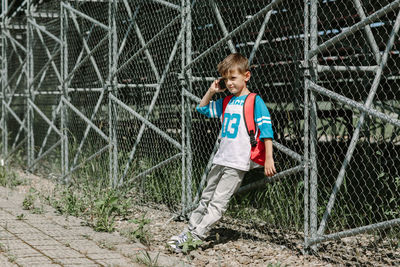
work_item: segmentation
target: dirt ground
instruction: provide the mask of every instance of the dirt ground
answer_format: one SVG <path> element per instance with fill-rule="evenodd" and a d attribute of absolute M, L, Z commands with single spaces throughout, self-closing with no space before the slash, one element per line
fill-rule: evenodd
<path fill-rule="evenodd" d="M 216 225 L 200 248 L 191 252 L 187 255 L 178 254 L 181 259 L 194 266 L 264 266 L 278 267 L 285 266 L 400 266 L 400 241 L 387 238 L 380 240 L 372 235 L 366 234 L 345 238 L 339 241 L 326 242 L 318 246 L 318 253 L 311 255 L 303 254 L 303 237 L 301 233 L 294 233 L 280 229 L 272 229 L 266 226 L 246 224 L 234 219 L 225 217 Z M 140 218 L 145 214 L 146 218 L 150 219 L 150 224 L 146 226 L 149 232 L 148 249 L 154 252 L 159 252 L 163 254 L 176 254 L 167 249 L 166 242 L 171 236 L 179 233 L 185 227 L 185 222 L 173 220 L 174 215 L 169 210 L 158 207 L 149 207 L 135 206 L 130 212 L 132 218 Z M 32 181 L 29 186 L 19 186 L 17 190 L 27 192 L 31 186 L 38 190 L 44 195 L 51 195 L 55 185 L 48 180 L 19 171 L 19 175 Z M 117 221 L 116 225 L 117 231 L 122 233 L 135 226 L 125 218 Z"/>
<path fill-rule="evenodd" d="M 268 266 L 269 263 L 273 266 L 400 266 L 400 246 L 396 248 L 387 240 L 376 243 L 372 235 L 360 235 L 356 237 L 345 238 L 339 241 L 327 242 L 319 246 L 318 254 L 312 255 L 303 254 L 303 236 L 299 233 L 293 233 L 282 230 L 267 229 L 267 227 L 247 225 L 230 218 L 225 218 L 216 225 L 200 249 L 191 252 L 186 258 L 188 262 L 196 266 Z M 150 229 L 152 237 L 150 244 L 151 250 L 160 250 L 166 252 L 164 245 L 169 236 L 175 235 L 181 231 L 185 225 L 185 222 L 169 221 L 171 217 L 170 212 L 138 207 L 134 214 L 140 214 L 146 211 L 152 223 Z M 124 228 L 124 223 L 120 222 L 120 227 Z"/>

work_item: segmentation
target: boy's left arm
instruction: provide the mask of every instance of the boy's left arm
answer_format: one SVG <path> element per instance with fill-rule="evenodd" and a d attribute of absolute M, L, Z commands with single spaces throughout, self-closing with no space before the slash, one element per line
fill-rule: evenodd
<path fill-rule="evenodd" d="M 273 132 L 271 119 L 269 111 L 267 107 L 261 97 L 257 95 L 255 102 L 255 122 L 261 132 L 259 139 L 264 141 L 265 147 L 265 156 L 264 172 L 266 176 L 273 176 L 276 172 L 273 156 L 273 147 L 272 143 L 273 137 Z"/>
<path fill-rule="evenodd" d="M 272 139 L 270 138 L 266 138 L 264 139 L 265 147 L 265 151 L 266 155 L 265 159 L 264 172 L 266 176 L 272 176 L 277 173 L 276 172 L 273 156 L 273 150 Z"/>

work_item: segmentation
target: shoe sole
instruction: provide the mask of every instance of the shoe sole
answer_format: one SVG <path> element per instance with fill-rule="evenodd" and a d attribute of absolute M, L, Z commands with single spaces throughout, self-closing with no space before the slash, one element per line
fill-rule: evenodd
<path fill-rule="evenodd" d="M 176 242 L 172 241 L 168 241 L 167 243 L 170 248 L 176 253 L 182 253 L 182 249 L 179 248 L 176 244 Z"/>

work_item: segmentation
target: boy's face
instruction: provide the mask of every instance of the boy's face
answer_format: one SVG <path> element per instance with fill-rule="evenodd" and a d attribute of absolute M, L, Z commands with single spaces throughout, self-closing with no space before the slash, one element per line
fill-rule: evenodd
<path fill-rule="evenodd" d="M 250 78 L 250 72 L 248 71 L 244 73 L 243 73 L 236 69 L 231 69 L 227 74 L 223 76 L 226 86 L 230 93 L 234 94 L 236 96 L 240 96 L 243 91 L 243 89 L 247 88 L 246 85 L 247 82 Z"/>

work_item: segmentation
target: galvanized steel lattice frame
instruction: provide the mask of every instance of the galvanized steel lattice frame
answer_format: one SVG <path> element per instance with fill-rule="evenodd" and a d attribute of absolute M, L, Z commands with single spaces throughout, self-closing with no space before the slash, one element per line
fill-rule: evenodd
<path fill-rule="evenodd" d="M 224 47 L 231 52 L 237 52 L 238 46 L 234 39 L 257 21 L 262 21 L 248 57 L 253 63 L 272 15 L 278 16 L 279 12 L 273 13 L 286 1 L 272 0 L 234 29 L 228 30 L 217 1 L 211 0 L 207 3 L 223 36 L 203 51 L 193 51 L 193 17 L 196 1 L 184 0 L 172 2 L 164 0 L 148 1 L 173 14 L 171 20 L 154 35 L 145 36 L 135 20 L 142 4 L 139 0 L 136 10 L 131 9 L 133 2 L 128 0 L 110 1 L 60 1 L 53 12 L 41 12 L 30 0 L 25 0 L 19 9 L 26 11 L 26 17 L 22 24 L 13 22 L 13 14 L 8 15 L 8 0 L 2 0 L 2 106 L 1 110 L 2 152 L 5 164 L 16 151 L 26 143 L 27 169 L 33 171 L 46 156 L 57 151 L 61 160 L 58 177 L 70 183 L 72 174 L 101 155 L 108 155 L 108 179 L 114 187 L 130 184 L 176 161 L 181 161 L 181 214 L 187 214 L 199 200 L 201 190 L 205 184 L 212 157 L 219 143 L 216 142 L 203 174 L 198 181 L 197 193 L 192 190 L 195 181 L 193 177 L 193 105 L 200 101 L 201 94 L 194 92 L 194 82 L 210 83 L 216 78 L 211 76 L 198 76 L 192 71 L 211 54 Z M 274 140 L 274 148 L 296 162 L 295 166 L 282 170 L 272 178 L 265 178 L 241 187 L 238 193 L 246 192 L 267 183 L 275 182 L 300 172 L 304 172 L 304 234 L 306 247 L 330 240 L 400 225 L 400 217 L 339 232 L 325 234 L 328 222 L 358 141 L 367 116 L 383 121 L 398 129 L 400 125 L 399 117 L 380 111 L 372 106 L 400 26 L 400 0 L 391 1 L 380 9 L 367 15 L 361 0 L 352 1 L 360 18 L 358 22 L 323 42 L 318 44 L 318 6 L 329 1 L 305 0 L 303 9 L 304 21 L 303 32 L 304 46 L 303 57 L 300 61 L 304 88 L 303 152 L 298 152 Z M 317 156 L 318 114 L 317 97 L 322 96 L 360 112 L 359 117 L 321 220 L 318 225 L 318 171 Z M 362 30 L 373 53 L 376 64 L 361 66 L 340 65 L 330 66 L 319 63 L 318 57 L 343 40 Z M 318 76 L 326 72 L 368 73 L 375 76 L 365 102 L 356 101 L 321 85 Z M 172 74 L 180 91 L 180 140 L 151 121 L 163 88 Z M 132 177 L 128 177 L 146 131 L 151 131 L 171 146 L 171 152 L 169 156 Z M 151 99 L 144 114 L 120 97 L 120 88 L 151 88 Z M 144 57 L 154 79 L 148 83 L 120 82 L 118 76 Z M 370 26 L 370 25 L 390 12 L 398 12 L 382 54 Z M 138 122 L 134 142 L 124 147 L 128 155 L 122 161 L 119 155 L 122 143 L 118 126 L 125 117 Z M 156 59 L 161 56 L 152 54 L 152 46 L 167 36 L 170 31 L 174 37 L 161 72 Z M 73 87 L 72 82 L 86 63 L 94 74 L 97 87 Z M 77 147 L 71 156 L 70 122 L 72 115 L 84 122 L 85 127 Z M 90 111 L 73 103 L 74 94 L 83 93 L 97 95 L 95 104 Z M 107 18 L 100 22 L 100 16 L 94 17 L 80 9 L 82 3 L 97 5 L 107 11 Z M 39 151 L 35 153 L 35 124 L 40 119 L 48 128 L 38 147 Z M 37 99 L 43 96 L 51 96 L 55 100 L 50 117 L 48 110 L 43 111 Z M 87 143 L 92 141 L 93 134 L 101 139 L 101 144 L 89 155 L 81 156 Z M 35 45 L 41 45 L 47 60 L 38 66 L 34 63 Z M 133 34 L 138 44 L 128 58 L 121 60 L 121 56 L 125 53 Z M 97 54 L 102 48 L 107 50 L 107 66 L 99 66 Z M 79 53 L 74 52 L 69 39 L 74 32 L 81 44 Z M 18 123 L 18 131 L 10 138 L 8 121 L 10 116 Z M 124 33 L 116 25 L 122 23 L 118 17 L 124 11 L 129 26 Z M 107 115 L 108 127 L 102 128 L 96 121 L 100 112 Z M 51 76 L 55 81 L 53 90 L 41 90 L 42 86 Z M 59 20 L 58 31 L 48 26 L 45 17 Z M 18 62 L 13 74 L 9 73 L 11 56 L 8 49 Z M 92 32 L 102 35 L 96 44 L 89 44 Z M 47 145 L 51 135 L 59 137 L 52 144 Z M 90 30 L 86 31 L 85 23 L 91 24 Z M 22 34 L 26 40 L 15 37 Z M 25 81 L 25 86 L 19 85 Z"/>

